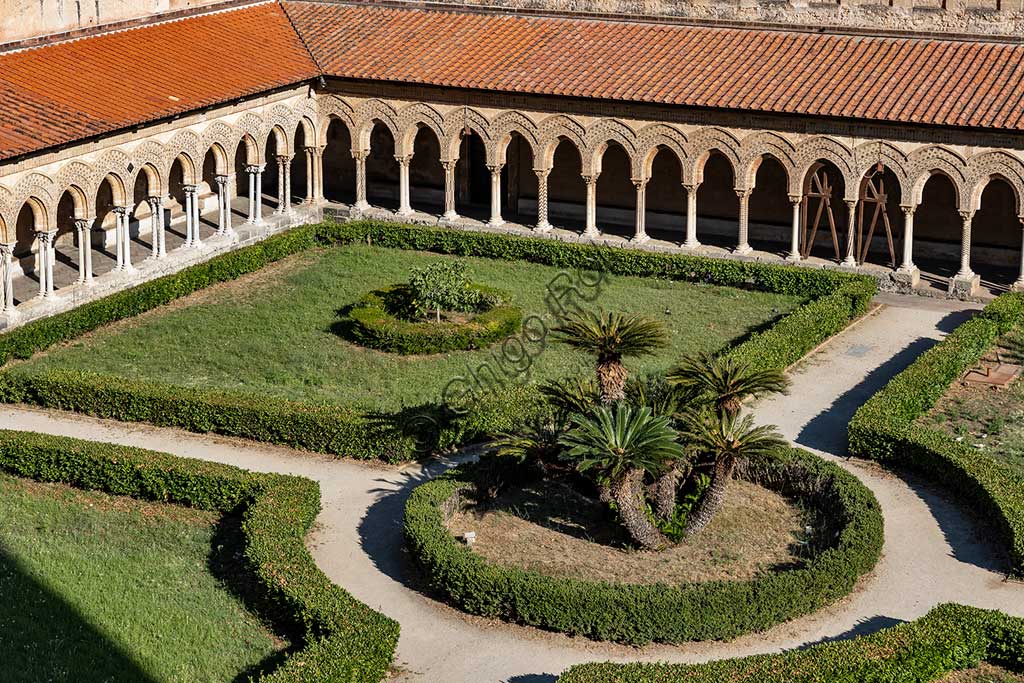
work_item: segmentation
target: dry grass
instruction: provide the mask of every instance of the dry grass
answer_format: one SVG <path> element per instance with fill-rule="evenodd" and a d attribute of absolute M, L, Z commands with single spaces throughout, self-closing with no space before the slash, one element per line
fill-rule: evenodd
<path fill-rule="evenodd" d="M 955 672 L 939 680 L 942 683 L 1024 683 L 1024 675 L 1010 672 L 1006 670 L 983 662 L 982 666 L 973 669 Z"/>
<path fill-rule="evenodd" d="M 472 530 L 478 535 L 472 549 L 497 564 L 522 568 L 553 576 L 620 583 L 654 584 L 677 584 L 716 580 L 745 580 L 799 562 L 797 542 L 804 529 L 804 514 L 782 496 L 749 482 L 731 482 L 726 504 L 706 530 L 690 541 L 660 552 L 640 552 L 630 547 L 624 533 L 603 504 L 588 498 L 559 482 L 543 482 L 505 493 L 484 509 L 471 508 L 455 514 L 449 522 L 449 529 L 457 536 Z"/>

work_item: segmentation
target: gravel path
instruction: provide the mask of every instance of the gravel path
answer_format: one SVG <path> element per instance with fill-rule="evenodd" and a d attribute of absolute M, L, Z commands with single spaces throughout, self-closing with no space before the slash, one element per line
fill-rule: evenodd
<path fill-rule="evenodd" d="M 1005 560 L 973 519 L 944 496 L 919 483 L 898 478 L 867 463 L 838 460 L 875 491 L 887 520 L 884 556 L 872 575 L 863 580 L 854 594 L 817 614 L 729 642 L 632 648 L 597 643 L 466 616 L 424 595 L 402 549 L 401 518 L 407 491 L 444 464 L 392 468 L 324 458 L 259 444 L 17 407 L 0 407 L 0 426 L 131 445 L 241 466 L 252 470 L 287 472 L 319 480 L 323 493 L 323 511 L 309 545 L 319 565 L 334 580 L 363 601 L 400 621 L 402 630 L 396 661 L 401 671 L 395 680 L 405 682 L 484 683 L 549 683 L 570 664 L 596 660 L 645 660 L 702 661 L 792 648 L 813 642 L 864 633 L 922 615 L 939 602 L 956 601 L 1024 616 L 1024 585 L 1004 581 Z M 832 459 L 845 453 L 846 425 L 854 409 L 917 356 L 970 315 L 963 304 L 882 298 L 884 307 L 820 349 L 794 370 L 792 394 L 761 403 L 756 409 L 761 421 L 776 423 L 792 441 Z"/>

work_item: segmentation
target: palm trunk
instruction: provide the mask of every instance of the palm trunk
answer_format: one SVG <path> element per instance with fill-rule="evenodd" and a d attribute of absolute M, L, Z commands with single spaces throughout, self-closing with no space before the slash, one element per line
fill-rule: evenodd
<path fill-rule="evenodd" d="M 627 373 L 620 359 L 600 359 L 597 364 L 596 372 L 601 394 L 601 400 L 604 405 L 610 405 L 625 398 L 625 389 Z"/>
<path fill-rule="evenodd" d="M 728 462 L 720 461 L 716 463 L 711 483 L 695 509 L 690 513 L 684 535 L 688 538 L 700 533 L 711 521 L 723 503 L 728 482 L 731 480 L 736 463 L 730 458 Z"/>
<path fill-rule="evenodd" d="M 677 466 L 673 466 L 670 470 L 658 478 L 654 486 L 655 512 L 660 521 L 670 521 L 675 514 L 678 486 L 684 474 Z"/>
<path fill-rule="evenodd" d="M 644 470 L 638 468 L 631 470 L 621 479 L 612 485 L 611 492 L 624 527 L 635 541 L 645 550 L 659 550 L 669 545 L 669 541 L 652 522 L 647 513 L 643 484 Z"/>

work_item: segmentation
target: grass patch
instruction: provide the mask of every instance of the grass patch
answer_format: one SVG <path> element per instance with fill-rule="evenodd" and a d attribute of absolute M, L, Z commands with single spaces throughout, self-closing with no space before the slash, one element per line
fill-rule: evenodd
<path fill-rule="evenodd" d="M 241 547 L 224 536 L 222 515 L 212 512 L 74 489 L 64 485 L 39 483 L 0 473 L 0 596 L 0 658 L 7 683 L 74 680 L 84 683 L 181 683 L 242 681 L 282 653 L 287 644 L 273 635 L 243 604 L 244 589 L 235 579 L 246 574 L 238 568 Z"/>
<path fill-rule="evenodd" d="M 610 517 L 608 506 L 583 495 L 561 482 L 546 480 L 508 490 L 493 502 L 460 510 L 448 520 L 449 529 L 457 536 L 472 530 L 477 534 L 472 550 L 495 564 L 533 571 L 550 576 L 616 583 L 673 585 L 716 580 L 748 580 L 780 567 L 800 564 L 797 544 L 805 526 L 802 512 L 779 494 L 743 480 L 730 482 L 727 500 L 708 528 L 691 540 L 659 552 L 638 552 L 631 547 L 629 536 Z"/>
<path fill-rule="evenodd" d="M 376 409 L 393 409 L 438 400 L 447 381 L 467 374 L 492 357 L 493 351 L 471 351 L 404 358 L 355 346 L 336 334 L 340 310 L 374 288 L 408 280 L 410 270 L 444 258 L 466 260 L 477 283 L 510 291 L 525 315 L 540 314 L 550 326 L 555 320 L 544 302 L 548 284 L 561 270 L 552 266 L 470 257 L 457 257 L 352 244 L 303 253 L 230 283 L 216 285 L 173 304 L 88 334 L 31 361 L 39 369 L 73 368 L 192 387 L 252 392 L 286 399 L 338 403 Z M 662 371 L 683 353 L 718 350 L 790 311 L 804 301 L 801 297 L 660 279 L 610 275 L 597 303 L 605 308 L 656 317 L 668 324 L 672 345 L 657 356 L 632 363 L 634 372 Z M 588 360 L 568 349 L 552 345 L 534 358 L 529 378 L 541 379 L 591 370 Z"/>

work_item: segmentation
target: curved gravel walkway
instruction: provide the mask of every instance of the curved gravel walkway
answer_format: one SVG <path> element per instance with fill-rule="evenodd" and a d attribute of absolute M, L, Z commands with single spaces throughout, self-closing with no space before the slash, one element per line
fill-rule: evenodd
<path fill-rule="evenodd" d="M 1003 580 L 1005 561 L 977 523 L 944 496 L 919 483 L 902 480 L 867 463 L 839 460 L 876 492 L 886 519 L 884 558 L 851 596 L 817 614 L 726 643 L 704 643 L 680 647 L 654 646 L 638 649 L 596 643 L 466 616 L 418 592 L 416 575 L 403 551 L 401 517 L 407 492 L 431 473 L 418 466 L 394 468 L 329 459 L 253 443 L 22 408 L 0 407 L 1 426 L 131 445 L 237 465 L 254 470 L 294 473 L 320 481 L 324 499 L 318 529 L 308 542 L 319 565 L 334 580 L 363 601 L 398 620 L 403 628 L 395 664 L 402 670 L 395 680 L 454 683 L 549 683 L 570 664 L 596 660 L 650 660 L 701 661 L 793 648 L 813 642 L 864 633 L 922 615 L 939 602 L 956 601 L 1024 616 L 1024 585 Z M 757 405 L 760 420 L 776 423 L 792 441 L 832 459 L 845 451 L 847 420 L 861 403 L 924 350 L 970 315 L 962 304 L 886 298 L 887 305 L 829 343 L 794 370 L 792 394 Z"/>

